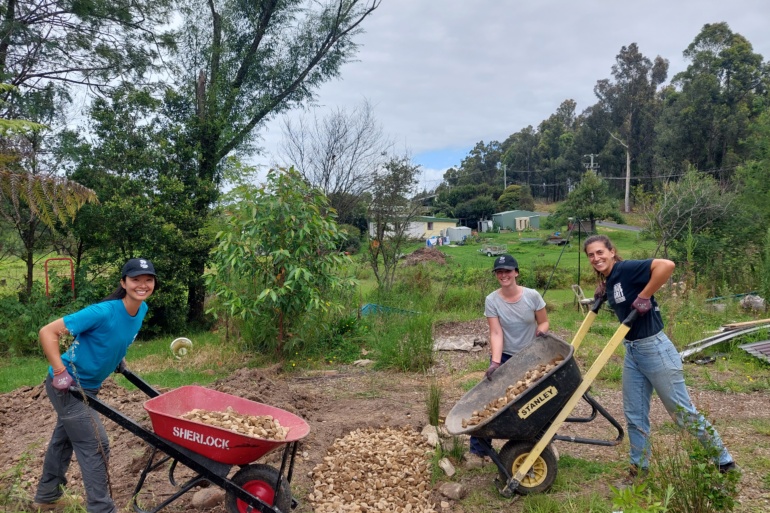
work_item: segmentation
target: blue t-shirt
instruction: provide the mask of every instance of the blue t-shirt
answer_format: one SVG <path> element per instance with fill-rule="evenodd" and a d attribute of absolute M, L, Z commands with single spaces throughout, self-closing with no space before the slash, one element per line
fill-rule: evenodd
<path fill-rule="evenodd" d="M 628 315 L 632 309 L 631 305 L 650 280 L 652 259 L 645 260 L 626 260 L 615 263 L 606 281 L 607 300 L 621 323 Z M 636 340 L 652 336 L 660 332 L 663 328 L 663 323 L 659 307 L 653 295 L 651 298 L 652 308 L 648 313 L 637 318 L 626 336 L 626 340 Z"/>
<path fill-rule="evenodd" d="M 143 301 L 135 317 L 128 314 L 122 300 L 111 300 L 92 305 L 63 318 L 65 326 L 75 339 L 70 347 L 62 356 L 63 364 L 82 389 L 98 389 L 102 383 L 117 367 L 126 354 L 128 348 L 135 338 L 149 309 Z M 52 376 L 52 370 L 49 366 L 49 372 Z"/>

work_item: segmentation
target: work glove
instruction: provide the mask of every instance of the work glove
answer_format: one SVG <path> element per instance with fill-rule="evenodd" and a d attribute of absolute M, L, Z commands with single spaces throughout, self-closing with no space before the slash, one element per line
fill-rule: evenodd
<path fill-rule="evenodd" d="M 594 299 L 595 301 L 606 296 L 606 282 L 601 281 L 599 284 L 596 288 L 594 294 Z"/>
<path fill-rule="evenodd" d="M 127 368 L 127 367 L 125 359 L 124 357 L 120 362 L 115 370 L 116 373 L 120 373 L 122 374 Z"/>
<path fill-rule="evenodd" d="M 485 375 L 486 379 L 491 380 L 491 377 L 494 372 L 499 368 L 501 364 L 497 362 L 492 361 L 489 367 L 485 373 Z"/>
<path fill-rule="evenodd" d="M 650 298 L 643 298 L 639 295 L 630 306 L 637 311 L 640 316 L 644 315 L 652 309 L 652 304 Z"/>
<path fill-rule="evenodd" d="M 66 369 L 61 372 L 53 376 L 52 384 L 55 389 L 62 391 L 68 391 L 73 382 L 73 378 Z"/>

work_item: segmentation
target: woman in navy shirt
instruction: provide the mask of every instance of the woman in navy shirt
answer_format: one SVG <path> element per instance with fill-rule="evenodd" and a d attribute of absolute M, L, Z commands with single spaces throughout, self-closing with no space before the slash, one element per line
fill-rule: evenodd
<path fill-rule="evenodd" d="M 732 457 L 724 445 L 718 433 L 693 405 L 685 385 L 682 361 L 678 352 L 663 330 L 663 323 L 659 307 L 653 295 L 672 275 L 676 264 L 668 259 L 623 260 L 609 238 L 603 235 L 594 235 L 584 241 L 584 250 L 600 281 L 595 296 L 606 296 L 609 304 L 621 322 L 635 309 L 639 315 L 624 339 L 625 353 L 622 383 L 624 409 L 630 444 L 630 479 L 646 471 L 649 464 L 650 402 L 653 390 L 657 393 L 668 412 L 677 424 L 693 433 L 706 448 L 714 448 L 719 471 L 726 472 L 737 468 Z"/>

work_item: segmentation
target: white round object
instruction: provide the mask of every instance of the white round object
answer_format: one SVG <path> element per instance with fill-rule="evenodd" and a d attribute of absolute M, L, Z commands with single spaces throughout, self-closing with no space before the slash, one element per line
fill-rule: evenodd
<path fill-rule="evenodd" d="M 192 349 L 193 343 L 187 338 L 183 337 L 179 337 L 171 342 L 170 349 L 173 354 L 178 357 L 185 356 L 188 352 L 188 350 Z"/>

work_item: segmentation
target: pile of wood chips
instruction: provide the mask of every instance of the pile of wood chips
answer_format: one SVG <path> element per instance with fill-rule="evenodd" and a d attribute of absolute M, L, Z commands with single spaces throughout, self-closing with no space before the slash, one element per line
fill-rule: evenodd
<path fill-rule="evenodd" d="M 523 378 L 519 380 L 514 384 L 508 386 L 504 396 L 491 401 L 480 411 L 475 409 L 469 419 L 463 419 L 461 424 L 463 428 L 479 424 L 506 407 L 510 403 L 514 402 L 516 398 L 522 394 L 533 384 L 539 380 L 546 374 L 564 360 L 563 356 L 559 356 L 554 358 L 546 364 L 540 364 L 536 367 L 527 371 Z"/>
<path fill-rule="evenodd" d="M 278 421 L 269 415 L 258 416 L 242 414 L 235 411 L 228 405 L 226 412 L 210 411 L 196 408 L 180 416 L 181 418 L 225 429 L 239 434 L 256 438 L 281 441 L 285 439 L 289 428 L 282 427 Z"/>
<path fill-rule="evenodd" d="M 436 513 L 429 499 L 431 491 L 430 478 L 430 459 L 432 451 L 421 434 L 408 427 L 399 429 L 386 427 L 381 429 L 369 428 L 352 431 L 342 439 L 337 439 L 329 449 L 322 464 L 316 465 L 310 475 L 314 482 L 313 490 L 308 497 L 315 513 L 334 513 L 341 512 Z"/>

